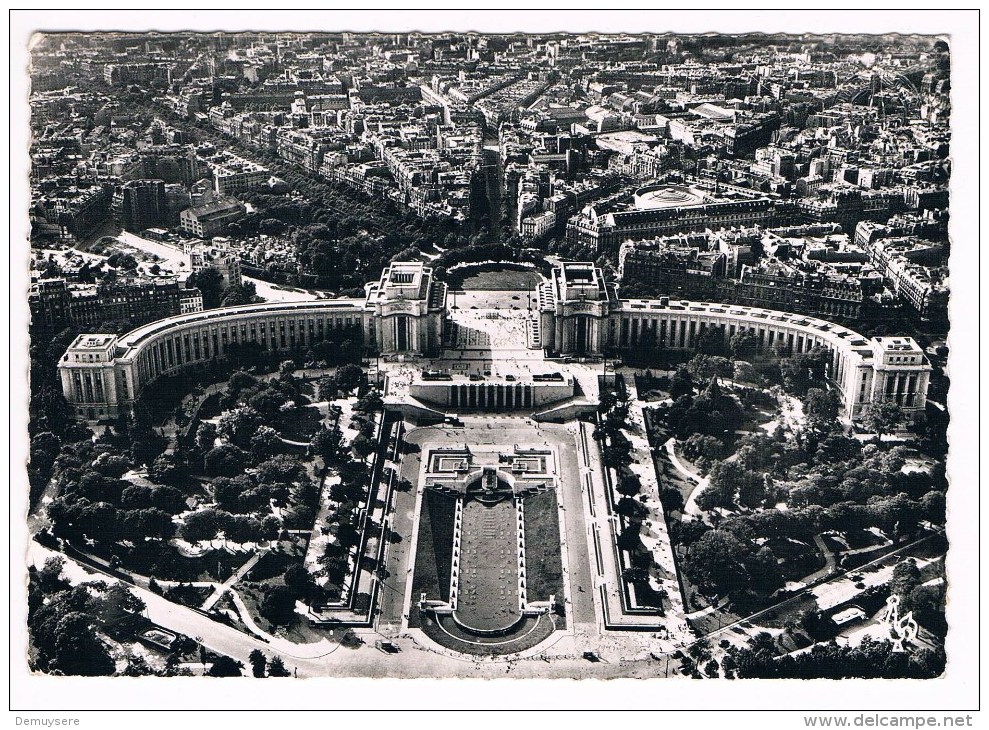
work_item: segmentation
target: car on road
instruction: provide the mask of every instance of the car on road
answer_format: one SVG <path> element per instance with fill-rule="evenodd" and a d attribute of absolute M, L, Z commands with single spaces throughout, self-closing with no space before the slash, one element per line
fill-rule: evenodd
<path fill-rule="evenodd" d="M 402 649 L 392 642 L 383 640 L 377 640 L 374 647 L 386 654 L 395 654 L 400 652 Z"/>

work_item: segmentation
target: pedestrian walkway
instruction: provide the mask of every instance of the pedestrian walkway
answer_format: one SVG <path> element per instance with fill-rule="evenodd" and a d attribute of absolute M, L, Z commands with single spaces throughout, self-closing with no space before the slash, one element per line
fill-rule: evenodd
<path fill-rule="evenodd" d="M 634 379 L 627 379 L 626 384 L 630 401 L 629 416 L 629 427 L 624 432 L 632 447 L 631 453 L 632 461 L 628 468 L 640 479 L 641 493 L 646 499 L 642 502 L 649 508 L 648 529 L 642 529 L 641 538 L 659 568 L 658 585 L 666 592 L 669 605 L 667 613 L 671 618 L 666 625 L 671 634 L 679 633 L 681 628 L 671 617 L 682 615 L 684 611 L 671 540 L 668 533 L 664 512 L 660 497 L 660 487 L 648 439 L 643 409 L 649 405 L 639 399 Z"/>
<path fill-rule="evenodd" d="M 825 557 L 825 566 L 803 578 L 799 583 L 803 586 L 811 585 L 819 581 L 832 574 L 836 571 L 836 560 L 833 552 L 829 550 L 820 534 L 815 534 L 814 539 L 815 544 L 820 552 Z"/>
<path fill-rule="evenodd" d="M 671 463 L 678 472 L 689 480 L 696 484 L 685 503 L 684 514 L 699 519 L 704 519 L 704 512 L 697 506 L 697 499 L 699 495 L 709 485 L 709 479 L 698 474 L 687 468 L 678 457 L 675 451 L 676 439 L 671 436 L 664 445 L 665 450 Z"/>
<path fill-rule="evenodd" d="M 258 551 L 221 585 L 213 593 L 201 606 L 202 610 L 207 611 L 211 610 L 220 599 L 224 593 L 228 591 L 250 571 L 268 551 L 267 547 Z"/>
<path fill-rule="evenodd" d="M 300 658 L 304 655 L 312 658 L 326 656 L 339 648 L 339 644 L 324 638 L 318 642 L 306 644 L 298 644 L 287 639 L 276 636 L 264 630 L 253 620 L 247 607 L 236 590 L 231 589 L 229 593 L 239 615 L 241 621 L 247 629 L 263 640 L 276 652 Z"/>

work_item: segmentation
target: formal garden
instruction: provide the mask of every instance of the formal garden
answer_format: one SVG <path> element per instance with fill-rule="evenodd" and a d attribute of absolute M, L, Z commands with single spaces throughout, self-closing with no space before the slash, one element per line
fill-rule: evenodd
<path fill-rule="evenodd" d="M 366 383 L 364 371 L 353 362 L 307 370 L 304 378 L 292 361 L 283 361 L 275 368 L 258 366 L 234 371 L 226 380 L 204 383 L 208 372 L 197 373 L 191 394 L 177 397 L 169 383 L 157 383 L 137 405 L 133 414 L 101 429 L 100 435 L 77 441 L 45 431 L 34 436 L 33 450 L 57 494 L 46 507 L 51 532 L 41 535 L 179 603 L 211 612 L 220 620 L 268 628 L 297 625 L 309 606 L 337 603 L 364 566 L 357 551 L 362 541 L 362 517 L 372 492 L 372 460 L 382 408 L 380 395 Z M 321 539 L 317 563 L 307 568 L 304 559 L 314 533 Z M 162 407 L 170 397 L 178 406 Z"/>

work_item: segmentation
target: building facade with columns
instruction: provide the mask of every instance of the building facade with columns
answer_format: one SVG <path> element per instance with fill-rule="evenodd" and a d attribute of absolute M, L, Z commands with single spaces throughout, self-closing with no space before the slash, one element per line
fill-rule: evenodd
<path fill-rule="evenodd" d="M 265 351 L 292 354 L 326 340 L 334 330 L 359 328 L 365 346 L 384 354 L 395 353 L 429 354 L 439 349 L 445 314 L 446 286 L 433 280 L 431 269 L 419 263 L 395 263 L 386 269 L 379 283 L 368 286 L 365 299 L 340 299 L 244 305 L 178 315 L 151 322 L 120 336 L 109 334 L 79 334 L 57 364 L 64 394 L 78 418 L 88 420 L 113 419 L 130 408 L 143 389 L 157 379 L 226 356 L 231 345 L 253 344 Z"/>
<path fill-rule="evenodd" d="M 367 307 L 376 321 L 376 348 L 383 353 L 412 353 L 426 355 L 438 355 L 441 347 L 446 313 L 447 288 L 445 284 L 435 279 L 431 267 L 424 266 L 421 262 L 397 262 L 389 265 L 382 274 L 379 282 L 368 286 Z"/>
<path fill-rule="evenodd" d="M 841 325 L 815 318 L 781 311 L 741 306 L 664 299 L 657 300 L 621 300 L 621 309 L 616 317 L 609 346 L 619 351 L 647 343 L 671 349 L 694 349 L 700 337 L 710 328 L 716 328 L 728 342 L 736 333 L 753 334 L 763 350 L 789 355 L 804 354 L 819 347 L 828 353 L 827 377 L 842 399 L 844 417 L 855 419 L 861 417 L 864 408 L 870 403 L 895 398 L 909 417 L 916 418 L 924 414 L 931 367 L 917 343 L 908 337 L 869 339 Z"/>
<path fill-rule="evenodd" d="M 431 269 L 419 262 L 391 263 L 378 282 L 367 285 L 366 298 L 247 305 L 178 315 L 144 325 L 124 335 L 82 334 L 70 346 L 58 364 L 64 394 L 78 418 L 90 420 L 111 419 L 128 409 L 145 388 L 160 377 L 225 356 L 232 345 L 252 344 L 268 351 L 289 354 L 322 342 L 334 329 L 359 328 L 365 347 L 384 354 L 407 354 L 432 358 L 441 354 L 447 309 L 447 285 L 435 280 Z M 561 262 L 539 287 L 539 344 L 549 358 L 573 355 L 601 356 L 645 345 L 692 351 L 704 333 L 714 327 L 727 341 L 738 332 L 751 333 L 765 351 L 789 355 L 807 353 L 819 347 L 828 353 L 827 378 L 841 396 L 844 416 L 857 419 L 869 403 L 893 400 L 911 418 L 924 415 L 931 368 L 921 348 L 910 337 L 867 338 L 843 326 L 804 315 L 752 307 L 659 298 L 655 300 L 620 299 L 614 285 L 607 283 L 600 269 L 592 263 Z M 503 383 L 452 382 L 421 385 L 445 407 L 499 409 L 529 408 L 559 396 L 556 386 L 573 387 L 526 377 Z"/>
<path fill-rule="evenodd" d="M 539 284 L 540 331 L 542 347 L 552 353 L 567 354 L 599 354 L 608 347 L 613 338 L 612 333 L 614 318 L 621 310 L 614 285 L 607 283 L 600 268 L 589 262 L 561 262 L 551 273 L 550 279 Z"/>

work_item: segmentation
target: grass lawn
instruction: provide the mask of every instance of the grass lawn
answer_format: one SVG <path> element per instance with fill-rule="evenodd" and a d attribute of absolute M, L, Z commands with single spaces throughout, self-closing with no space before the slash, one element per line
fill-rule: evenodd
<path fill-rule="evenodd" d="M 527 601 L 546 601 L 552 595 L 562 599 L 563 590 L 561 544 L 556 492 L 551 490 L 526 497 L 523 502 L 526 552 L 525 556 L 527 585 Z"/>
<path fill-rule="evenodd" d="M 841 553 L 848 550 L 849 548 L 846 542 L 838 538 L 838 536 L 829 534 L 823 534 L 822 539 L 828 549 L 834 553 Z"/>
<path fill-rule="evenodd" d="M 710 633 L 738 620 L 741 616 L 725 609 L 716 609 L 715 611 L 690 619 L 689 624 L 702 635 Z"/>
<path fill-rule="evenodd" d="M 871 547 L 883 545 L 886 541 L 874 532 L 869 530 L 859 529 L 845 531 L 844 535 L 850 549 L 857 549 L 865 547 Z"/>
<path fill-rule="evenodd" d="M 297 409 L 296 414 L 289 420 L 277 429 L 282 437 L 292 441 L 309 442 L 322 421 L 322 417 L 318 407 L 307 405 Z"/>
<path fill-rule="evenodd" d="M 279 583 L 284 582 L 279 579 L 291 564 L 302 564 L 302 554 L 295 551 L 287 552 L 271 550 L 265 553 L 245 576 L 245 581 L 266 581 L 274 579 Z"/>
<path fill-rule="evenodd" d="M 647 402 L 651 402 L 664 401 L 670 397 L 669 392 L 664 390 L 659 387 L 659 377 L 647 378 L 643 375 L 637 374 L 634 376 L 636 388 L 640 399 Z"/>
<path fill-rule="evenodd" d="M 452 564 L 453 528 L 456 503 L 454 499 L 431 490 L 426 490 L 423 495 L 423 500 L 419 523 L 419 529 L 412 589 L 413 602 L 418 602 L 420 595 L 424 593 L 430 599 L 448 601 Z M 413 609 L 410 613 L 410 626 L 417 622 L 419 610 Z"/>
<path fill-rule="evenodd" d="M 188 584 L 183 584 L 165 590 L 164 597 L 171 601 L 175 602 L 198 609 L 214 591 L 213 587 L 195 586 Z"/>
<path fill-rule="evenodd" d="M 664 487 L 671 487 L 678 490 L 681 494 L 685 504 L 698 484 L 685 477 L 673 466 L 664 450 L 654 452 L 654 459 L 657 473 L 660 478 L 660 484 Z"/>
<path fill-rule="evenodd" d="M 781 567 L 784 580 L 798 580 L 824 567 L 825 563 L 824 556 L 820 553 L 815 544 L 809 544 L 799 541 L 787 539 L 774 538 L 765 543 L 779 559 L 783 560 Z"/>
<path fill-rule="evenodd" d="M 498 290 L 521 291 L 531 290 L 541 281 L 541 277 L 536 271 L 527 269 L 512 269 L 504 268 L 493 271 L 476 271 L 457 277 L 458 271 L 450 275 L 451 280 L 457 279 L 455 288 L 460 288 L 466 290 Z M 453 286 L 453 281 L 449 282 Z"/>
<path fill-rule="evenodd" d="M 203 555 L 194 558 L 184 557 L 172 546 L 162 542 L 148 541 L 134 546 L 129 549 L 119 545 L 87 549 L 92 553 L 108 560 L 115 553 L 121 560 L 120 567 L 140 575 L 185 582 L 213 580 L 225 580 L 251 557 L 248 553 L 231 553 L 224 550 L 211 550 Z"/>
<path fill-rule="evenodd" d="M 198 419 L 201 420 L 213 418 L 219 416 L 221 412 L 220 404 L 221 394 L 217 393 L 213 393 L 203 401 L 198 412 Z"/>

